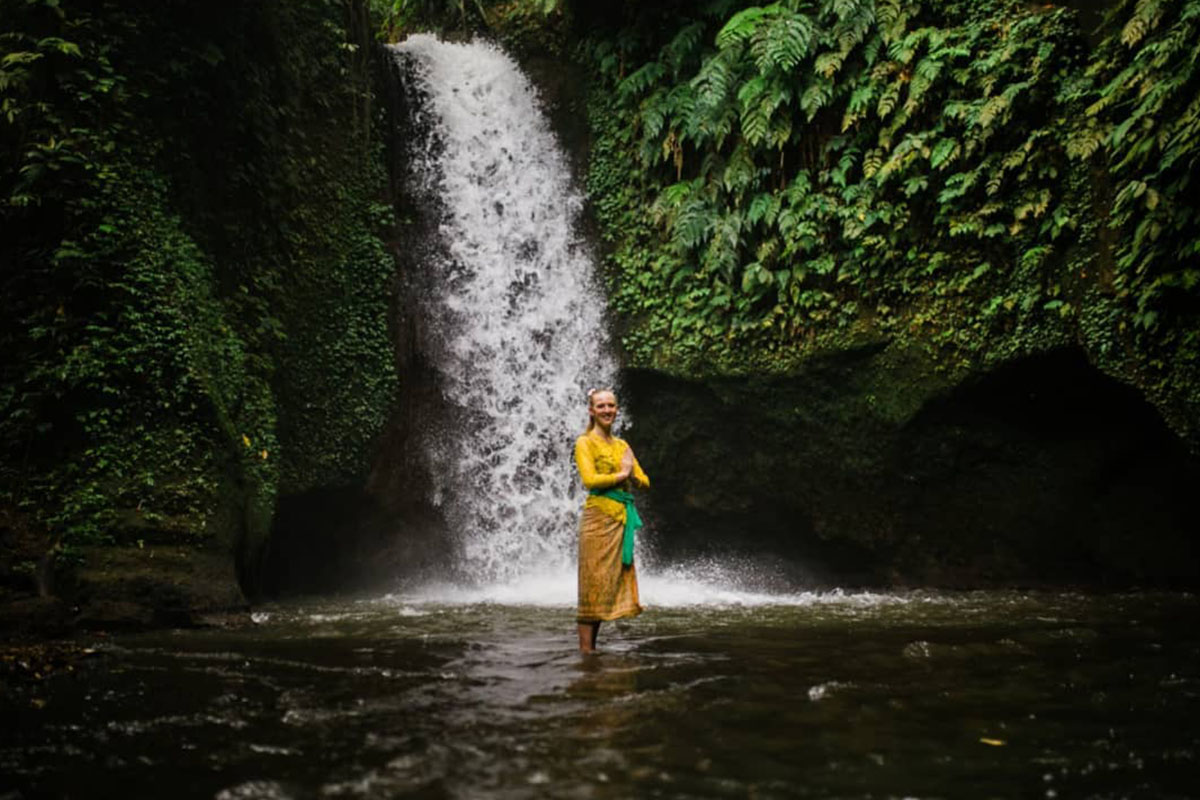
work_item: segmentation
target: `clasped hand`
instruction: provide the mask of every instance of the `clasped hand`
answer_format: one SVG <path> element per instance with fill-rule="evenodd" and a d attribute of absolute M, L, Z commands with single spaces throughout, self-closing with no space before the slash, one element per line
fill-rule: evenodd
<path fill-rule="evenodd" d="M 616 474 L 619 483 L 623 483 L 628 480 L 632 473 L 635 461 L 634 455 L 631 448 L 627 446 L 622 456 L 620 468 Z"/>

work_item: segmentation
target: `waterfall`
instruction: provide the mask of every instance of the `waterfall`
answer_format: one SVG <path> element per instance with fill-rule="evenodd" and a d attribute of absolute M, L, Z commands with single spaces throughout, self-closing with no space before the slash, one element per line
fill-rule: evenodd
<path fill-rule="evenodd" d="M 410 152 L 410 194 L 439 209 L 435 244 L 418 264 L 423 345 L 436 369 L 449 421 L 435 429 L 424 440 L 438 504 L 456 538 L 463 575 L 475 583 L 508 584 L 533 571 L 566 575 L 574 563 L 577 516 L 583 497 L 571 459 L 572 442 L 585 426 L 587 388 L 611 386 L 617 371 L 605 327 L 604 296 L 595 282 L 595 268 L 577 224 L 583 200 L 572 184 L 567 162 L 544 118 L 535 90 L 509 55 L 490 43 L 449 43 L 418 34 L 392 48 L 422 99 L 415 113 L 420 136 Z"/>

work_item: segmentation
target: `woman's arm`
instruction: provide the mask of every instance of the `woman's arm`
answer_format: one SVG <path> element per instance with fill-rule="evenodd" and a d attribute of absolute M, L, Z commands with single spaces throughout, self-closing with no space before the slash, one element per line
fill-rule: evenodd
<path fill-rule="evenodd" d="M 633 468 L 630 477 L 635 486 L 641 489 L 648 489 L 650 485 L 650 480 L 637 461 L 635 456 L 633 460 Z"/>
<path fill-rule="evenodd" d="M 599 473 L 596 469 L 593 455 L 585 437 L 581 436 L 576 440 L 575 449 L 575 460 L 585 489 L 608 489 L 624 481 L 627 476 L 620 473 L 606 474 Z"/>

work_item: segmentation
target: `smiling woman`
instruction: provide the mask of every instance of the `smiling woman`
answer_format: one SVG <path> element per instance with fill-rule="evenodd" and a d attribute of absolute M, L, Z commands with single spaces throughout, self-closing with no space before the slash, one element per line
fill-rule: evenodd
<path fill-rule="evenodd" d="M 611 429 L 618 412 L 617 398 L 610 389 L 594 389 L 588 392 L 589 429 L 576 440 L 575 457 L 584 487 L 589 490 L 580 523 L 577 621 L 580 651 L 593 652 L 601 622 L 640 614 L 636 570 L 632 560 L 634 531 L 641 525 L 630 488 L 649 488 L 649 479 L 638 463 L 629 444 L 614 436 Z"/>

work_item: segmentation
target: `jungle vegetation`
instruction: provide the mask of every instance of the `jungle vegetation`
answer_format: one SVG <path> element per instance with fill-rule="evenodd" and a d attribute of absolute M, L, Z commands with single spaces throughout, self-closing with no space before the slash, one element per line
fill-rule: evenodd
<path fill-rule="evenodd" d="M 384 244 L 392 224 L 370 64 L 375 27 L 360 4 L 333 2 L 208 3 L 86 0 L 0 0 L 0 306 L 0 510 L 24 515 L 62 549 L 81 544 L 207 543 L 242 548 L 248 564 L 267 534 L 277 495 L 359 480 L 394 396 L 396 378 L 388 326 L 389 288 L 396 267 Z"/>
<path fill-rule="evenodd" d="M 1038 4 L 1011 0 L 813 0 L 626 3 L 600 10 L 582 2 L 396 0 L 392 9 L 400 27 L 475 30 L 521 50 L 572 56 L 589 75 L 590 164 L 586 185 L 605 244 L 613 304 L 622 316 L 627 362 L 690 375 L 787 372 L 815 354 L 883 343 L 921 348 L 946 371 L 959 373 L 1057 347 L 1078 345 L 1101 370 L 1138 386 L 1194 448 L 1200 445 L 1200 325 L 1200 236 L 1191 180 L 1198 154 L 1200 4 L 1190 0 L 1119 0 L 1102 4 Z"/>
<path fill-rule="evenodd" d="M 889 0 L 821 0 L 757 5 L 721 1 L 663 10 L 638 6 L 614 32 L 587 36 L 578 51 L 597 79 L 591 102 L 594 143 L 588 187 L 610 249 L 616 304 L 630 322 L 625 344 L 635 362 L 693 372 L 784 371 L 814 353 L 877 341 L 908 342 L 930 350 L 947 369 L 966 369 L 1069 343 L 1080 344 L 1101 368 L 1141 387 L 1184 435 L 1196 443 L 1200 290 L 1200 231 L 1192 179 L 1200 150 L 1199 2 L 1143 0 L 1115 4 L 1097 31 L 1084 29 L 1077 13 L 1067 7 L 995 0 L 926 3 Z"/>

